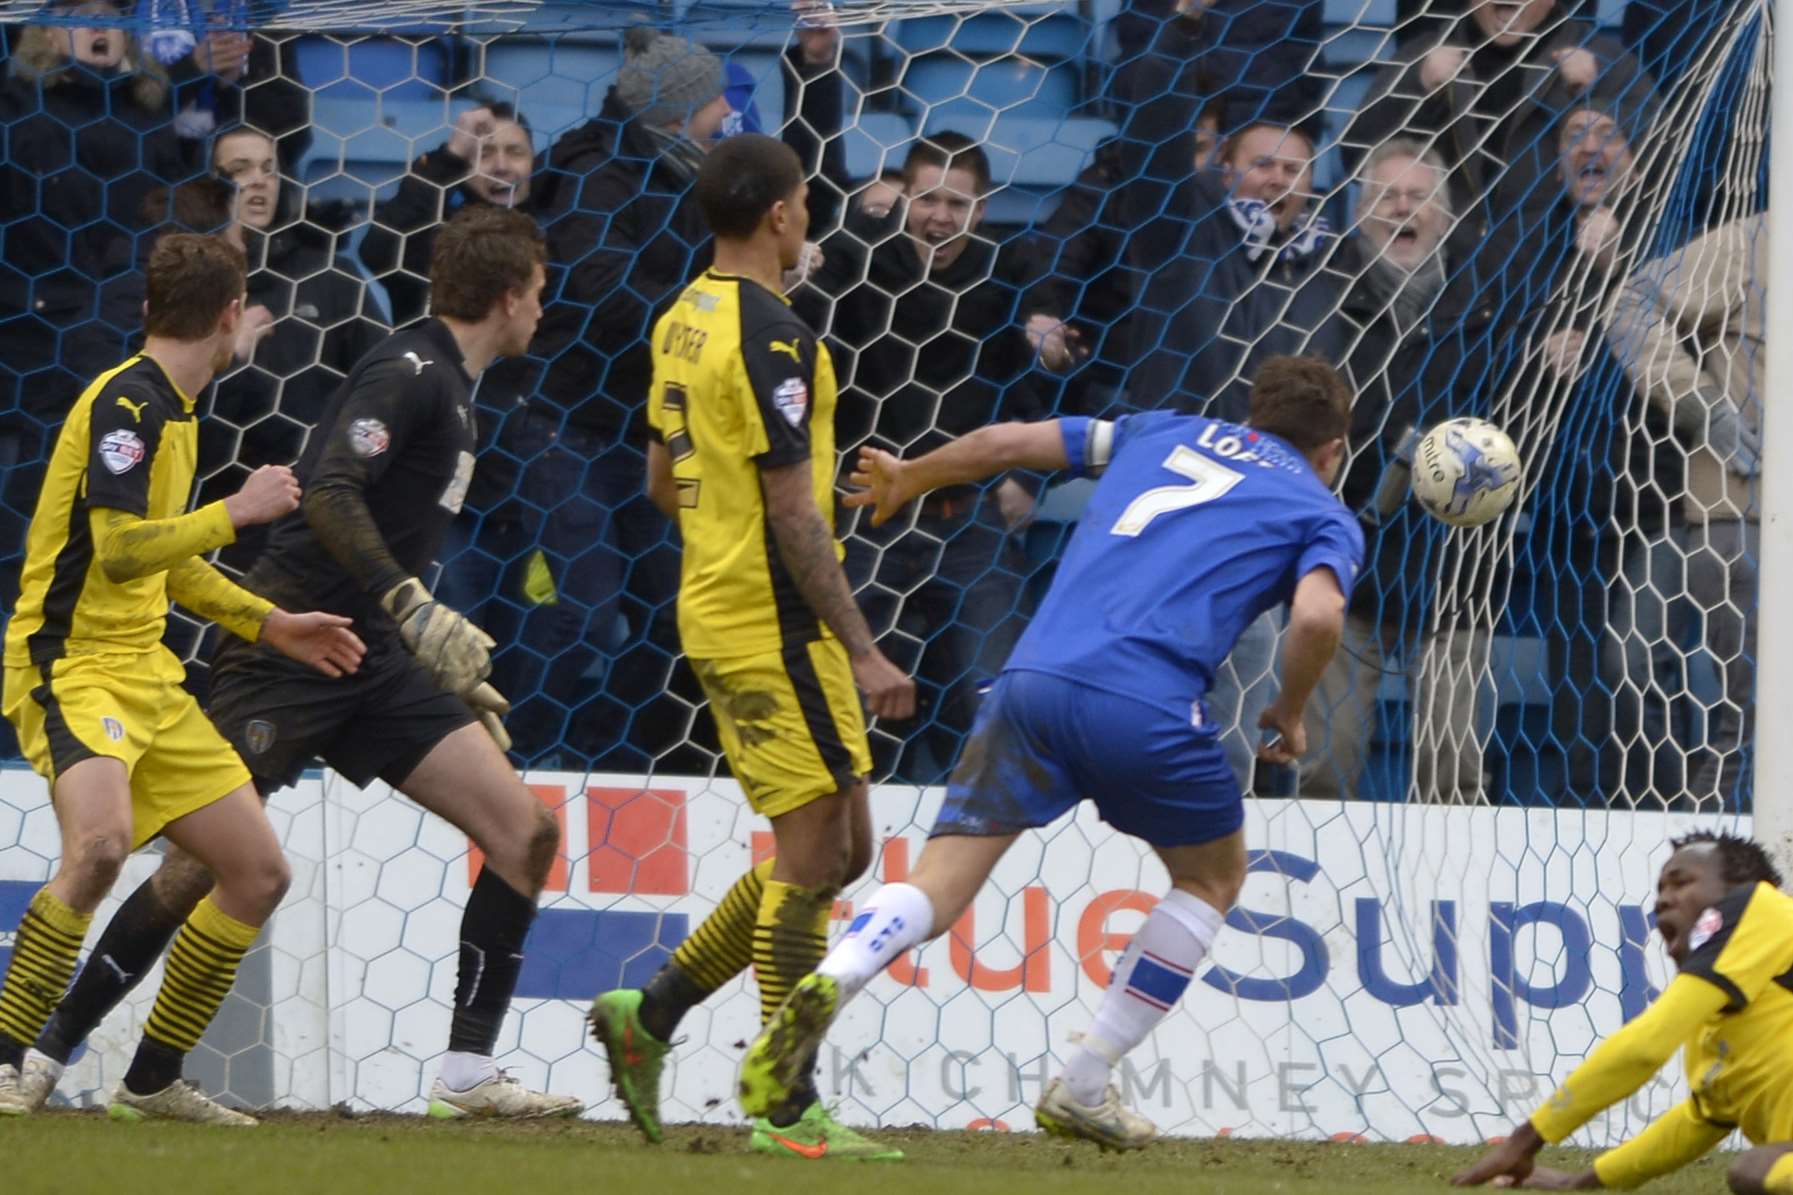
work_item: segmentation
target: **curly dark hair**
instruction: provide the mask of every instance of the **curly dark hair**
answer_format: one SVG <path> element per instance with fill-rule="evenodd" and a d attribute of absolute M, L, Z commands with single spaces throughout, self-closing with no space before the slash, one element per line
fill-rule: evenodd
<path fill-rule="evenodd" d="M 1700 830 L 1672 840 L 1670 846 L 1677 851 L 1690 846 L 1711 844 L 1717 847 L 1725 881 L 1730 884 L 1741 885 L 1766 882 L 1777 888 L 1782 886 L 1782 877 L 1766 850 L 1754 840 L 1729 833 Z"/>

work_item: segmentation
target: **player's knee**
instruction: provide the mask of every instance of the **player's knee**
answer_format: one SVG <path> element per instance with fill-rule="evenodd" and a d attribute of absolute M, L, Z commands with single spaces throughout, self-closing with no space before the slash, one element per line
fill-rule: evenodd
<path fill-rule="evenodd" d="M 84 836 L 76 843 L 71 862 L 75 871 L 86 881 L 109 888 L 116 880 L 131 850 L 130 836 L 122 830 L 97 830 Z"/>
<path fill-rule="evenodd" d="M 233 902 L 261 911 L 264 915 L 271 914 L 284 898 L 291 885 L 291 870 L 283 855 L 276 851 L 266 857 L 245 861 L 229 878 L 229 886 L 235 898 Z"/>
<path fill-rule="evenodd" d="M 1767 1195 L 1767 1175 L 1784 1151 L 1773 1147 L 1758 1147 L 1745 1152 L 1727 1170 L 1727 1181 L 1729 1189 L 1734 1195 Z"/>

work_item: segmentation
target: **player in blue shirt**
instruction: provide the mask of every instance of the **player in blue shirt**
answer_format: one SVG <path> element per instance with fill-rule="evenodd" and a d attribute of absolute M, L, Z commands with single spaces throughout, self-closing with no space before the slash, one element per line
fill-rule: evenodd
<path fill-rule="evenodd" d="M 1245 627 L 1271 607 L 1290 602 L 1280 693 L 1260 720 L 1268 734 L 1260 757 L 1285 764 L 1304 752 L 1303 709 L 1337 645 L 1364 548 L 1357 522 L 1330 489 L 1343 457 L 1352 395 L 1334 369 L 1313 358 L 1278 357 L 1265 362 L 1254 380 L 1247 426 L 1160 411 L 1107 421 L 1077 418 L 989 426 L 910 462 L 863 449 L 849 505 L 874 506 L 874 525 L 934 488 L 977 481 L 1010 469 L 1069 470 L 1101 477 L 1041 608 L 981 707 L 926 848 L 908 881 L 880 887 L 813 975 L 802 980 L 748 1051 L 740 1075 L 741 1104 L 751 1116 L 778 1113 L 842 1006 L 891 961 L 955 923 L 1020 832 L 1048 824 L 1087 798 L 1112 827 L 1151 843 L 1167 868 L 1172 886 L 1122 954 L 1096 1018 L 1034 1111 L 1043 1130 L 1133 1149 L 1154 1138 L 1156 1127 L 1120 1102 L 1110 1071 L 1174 1006 L 1208 951 L 1246 876 L 1242 797 L 1204 703 L 1214 672 Z"/>

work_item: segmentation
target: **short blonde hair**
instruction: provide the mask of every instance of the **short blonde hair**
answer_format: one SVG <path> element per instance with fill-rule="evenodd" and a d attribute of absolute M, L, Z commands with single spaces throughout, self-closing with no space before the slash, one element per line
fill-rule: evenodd
<path fill-rule="evenodd" d="M 40 83 L 46 89 L 64 82 L 71 63 L 67 50 L 67 37 L 71 27 L 59 25 L 28 24 L 20 32 L 10 66 L 10 73 L 13 78 Z M 137 36 L 126 31 L 127 44 L 122 66 L 126 74 L 133 76 L 131 87 L 132 98 L 145 110 L 159 110 L 166 102 L 170 87 L 167 69 L 152 56 L 145 55 Z M 88 0 L 62 10 L 71 14 L 105 14 L 123 17 L 116 7 L 105 0 Z"/>

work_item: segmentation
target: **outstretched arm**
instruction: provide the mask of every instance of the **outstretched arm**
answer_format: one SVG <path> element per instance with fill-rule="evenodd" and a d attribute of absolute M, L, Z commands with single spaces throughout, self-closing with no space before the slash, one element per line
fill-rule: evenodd
<path fill-rule="evenodd" d="M 236 494 L 180 516 L 149 520 L 130 510 L 95 505 L 89 520 L 97 558 L 106 577 L 117 584 L 171 570 L 182 562 L 235 542 L 237 530 L 243 527 L 270 522 L 293 509 L 299 501 L 299 487 L 290 469 L 284 466 L 263 466 L 255 471 Z"/>
<path fill-rule="evenodd" d="M 1291 763 L 1306 752 L 1304 713 L 1306 705 L 1341 641 L 1347 601 L 1337 576 L 1330 567 L 1318 567 L 1304 575 L 1297 584 L 1284 641 L 1281 668 L 1282 683 L 1276 698 L 1261 716 L 1260 725 L 1281 735 L 1280 739 L 1262 750 L 1263 757 L 1274 763 Z"/>
<path fill-rule="evenodd" d="M 844 496 L 845 505 L 856 507 L 874 506 L 872 525 L 881 525 L 909 502 L 939 487 L 977 482 L 1016 468 L 1049 471 L 1071 467 L 1059 419 L 1040 422 L 1006 422 L 983 427 L 913 460 L 904 461 L 883 450 L 862 447 L 858 465 L 850 480 L 864 490 Z"/>
<path fill-rule="evenodd" d="M 1510 1138 L 1452 1181 L 1459 1186 L 1480 1185 L 1503 1174 L 1522 1181 L 1533 1169 L 1532 1158 L 1543 1145 L 1562 1141 L 1602 1110 L 1634 1093 L 1675 1053 L 1700 1024 L 1718 1014 L 1731 998 L 1722 988 L 1697 976 L 1680 974 L 1643 1013 L 1606 1039 L 1568 1078 L 1557 1091 Z M 1624 1168 L 1644 1166 L 1646 1159 L 1691 1147 L 1692 1138 L 1671 1135 L 1672 1125 L 1645 1143 L 1645 1152 L 1619 1160 Z"/>
<path fill-rule="evenodd" d="M 274 604 L 238 585 L 201 557 L 193 554 L 168 569 L 168 594 L 171 599 L 249 642 L 255 642 L 260 638 L 264 624 L 275 609 Z"/>

